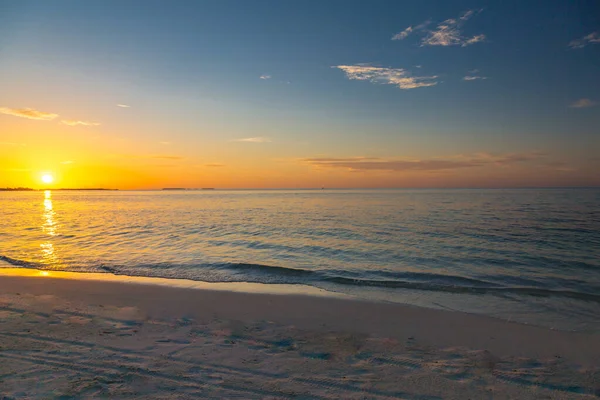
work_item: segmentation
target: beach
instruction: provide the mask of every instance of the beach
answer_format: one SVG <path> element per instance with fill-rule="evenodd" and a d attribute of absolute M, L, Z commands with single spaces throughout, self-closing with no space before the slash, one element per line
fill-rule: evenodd
<path fill-rule="evenodd" d="M 600 337 L 597 333 L 567 332 L 510 322 L 479 315 L 379 302 L 370 302 L 297 285 L 213 284 L 180 280 L 122 277 L 109 274 L 62 273 L 24 269 L 2 268 L 0 278 L 0 394 L 6 398 L 133 398 L 380 399 L 591 399 L 600 397 Z"/>

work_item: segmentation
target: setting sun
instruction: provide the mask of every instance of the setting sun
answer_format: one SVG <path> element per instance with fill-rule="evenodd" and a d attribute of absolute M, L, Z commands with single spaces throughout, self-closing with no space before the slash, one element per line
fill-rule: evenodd
<path fill-rule="evenodd" d="M 48 184 L 49 184 L 53 183 L 54 179 L 54 177 L 50 174 L 43 174 L 41 177 L 42 182 Z"/>

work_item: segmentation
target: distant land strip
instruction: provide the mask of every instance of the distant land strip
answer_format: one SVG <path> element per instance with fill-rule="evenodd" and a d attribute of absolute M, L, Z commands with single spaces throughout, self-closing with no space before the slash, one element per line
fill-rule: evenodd
<path fill-rule="evenodd" d="M 215 188 L 182 188 L 172 187 L 168 187 L 166 188 L 162 188 L 163 191 L 183 191 L 202 190 L 215 190 Z"/>

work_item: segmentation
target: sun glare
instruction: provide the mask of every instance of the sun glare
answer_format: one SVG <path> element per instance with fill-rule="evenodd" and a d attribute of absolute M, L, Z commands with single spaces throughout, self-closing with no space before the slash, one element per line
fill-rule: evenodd
<path fill-rule="evenodd" d="M 54 180 L 54 177 L 50 174 L 43 174 L 41 177 L 42 182 L 47 184 L 51 184 Z"/>

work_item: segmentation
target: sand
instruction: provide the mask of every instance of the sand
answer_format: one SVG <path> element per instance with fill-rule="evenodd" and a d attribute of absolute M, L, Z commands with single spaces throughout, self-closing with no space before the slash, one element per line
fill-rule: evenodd
<path fill-rule="evenodd" d="M 202 398 L 285 399 L 598 399 L 600 395 L 600 334 L 557 331 L 474 315 L 394 304 L 368 302 L 333 296 L 313 288 L 263 285 L 222 285 L 118 277 L 107 274 L 65 274 L 2 268 L 0 272 L 0 398 L 147 398 L 168 399 Z"/>

